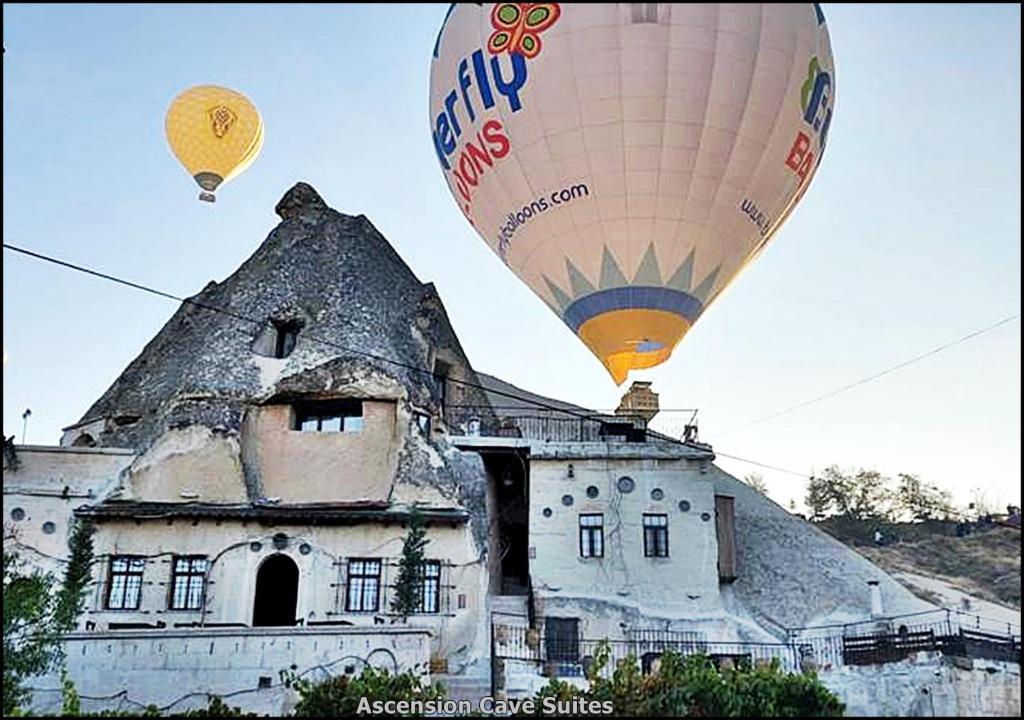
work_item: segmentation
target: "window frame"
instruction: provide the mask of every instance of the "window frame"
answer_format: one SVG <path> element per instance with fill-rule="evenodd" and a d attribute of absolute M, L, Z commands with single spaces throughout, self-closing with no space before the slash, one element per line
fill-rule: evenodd
<path fill-rule="evenodd" d="M 424 560 L 421 566 L 418 581 L 418 602 L 415 614 L 440 614 L 441 600 L 441 580 L 442 564 L 440 560 Z M 427 607 L 427 599 L 432 595 L 428 591 L 428 587 L 433 589 L 433 609 Z M 436 574 L 428 574 L 428 568 L 434 570 Z"/>
<path fill-rule="evenodd" d="M 413 420 L 416 427 L 425 435 L 429 437 L 432 429 L 432 418 L 429 412 L 417 409 L 413 411 Z"/>
<path fill-rule="evenodd" d="M 298 335 L 300 331 L 300 326 L 294 322 L 289 322 L 285 323 L 274 323 L 275 332 L 273 357 L 276 359 L 285 359 L 291 355 L 297 343 Z"/>
<path fill-rule="evenodd" d="M 345 593 L 345 613 L 375 613 L 380 611 L 382 597 L 383 577 L 383 561 L 379 558 L 350 558 L 347 563 Z M 359 602 L 353 603 L 353 580 L 375 580 L 374 597 L 374 606 L 370 608 L 365 606 L 367 587 L 365 583 L 360 583 L 358 596 Z M 359 573 L 354 573 L 354 567 L 357 563 L 363 566 L 374 565 L 376 569 L 376 574 L 367 573 L 362 567 Z M 358 609 L 352 606 L 358 604 Z"/>
<path fill-rule="evenodd" d="M 631 24 L 659 24 L 658 3 L 630 3 L 631 17 Z"/>
<path fill-rule="evenodd" d="M 292 427 L 294 431 L 306 433 L 322 433 L 355 434 L 361 433 L 365 427 L 364 399 L 340 399 L 339 400 L 317 403 L 300 403 L 293 405 L 294 420 Z M 325 423 L 338 420 L 338 430 L 324 430 Z M 307 429 L 303 427 L 306 423 L 315 421 L 315 428 Z M 347 427 L 347 420 L 359 420 L 351 427 Z"/>
<path fill-rule="evenodd" d="M 107 586 L 105 596 L 104 609 L 111 611 L 135 611 L 140 610 L 146 562 L 143 556 L 126 554 L 124 555 L 111 555 L 109 559 L 107 577 Z M 115 582 L 116 578 L 123 578 L 124 582 L 120 589 L 120 606 L 116 607 L 111 604 L 115 590 Z M 132 579 L 137 577 L 137 583 L 134 588 L 134 605 L 128 605 L 129 592 L 133 584 Z M 115 570 L 115 564 L 119 562 L 125 562 L 127 567 L 123 570 Z M 136 569 L 136 564 L 140 566 Z"/>
<path fill-rule="evenodd" d="M 210 566 L 208 556 L 202 555 L 174 555 L 172 560 L 168 602 L 168 610 L 175 611 L 196 611 L 204 608 L 206 598 L 207 580 L 207 575 Z M 193 607 L 191 601 L 192 597 L 193 583 L 194 579 L 198 579 L 198 594 Z M 184 580 L 182 595 L 183 602 L 180 606 L 177 604 L 179 580 Z M 179 562 L 188 563 L 184 571 L 179 570 Z M 197 570 L 193 565 L 202 562 L 202 570 Z"/>
<path fill-rule="evenodd" d="M 670 557 L 668 515 L 664 513 L 644 513 L 642 521 L 644 549 L 644 556 L 650 558 L 665 558 Z M 655 523 L 655 519 L 662 522 Z"/>
<path fill-rule="evenodd" d="M 579 558 L 584 559 L 599 559 L 604 557 L 604 518 L 603 513 L 580 513 L 578 517 L 579 531 Z M 595 518 L 599 519 L 596 524 L 584 524 L 584 518 L 588 519 Z"/>

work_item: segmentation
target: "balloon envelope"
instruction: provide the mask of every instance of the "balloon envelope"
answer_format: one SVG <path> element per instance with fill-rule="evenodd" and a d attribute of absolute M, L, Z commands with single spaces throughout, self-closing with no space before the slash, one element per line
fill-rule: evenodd
<path fill-rule="evenodd" d="M 664 363 L 684 335 L 736 274 L 764 247 L 808 187 L 821 158 L 832 116 L 835 82 L 829 34 L 818 4 L 452 4 L 436 41 L 431 68 L 430 121 L 434 148 L 455 201 L 486 243 L 580 337 L 620 384 L 631 370 Z"/>
<path fill-rule="evenodd" d="M 178 95 L 171 103 L 165 119 L 165 131 L 172 151 L 205 192 L 199 198 L 212 201 L 214 190 L 246 169 L 258 156 L 263 144 L 263 125 L 259 112 L 245 96 L 233 90 L 213 85 L 192 87 Z"/>

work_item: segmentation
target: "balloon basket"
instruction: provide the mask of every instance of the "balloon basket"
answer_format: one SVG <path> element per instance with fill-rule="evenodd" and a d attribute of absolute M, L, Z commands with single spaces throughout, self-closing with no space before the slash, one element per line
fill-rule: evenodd
<path fill-rule="evenodd" d="M 213 193 L 205 192 L 201 192 L 198 197 L 200 201 L 212 203 L 216 202 L 216 198 Z"/>

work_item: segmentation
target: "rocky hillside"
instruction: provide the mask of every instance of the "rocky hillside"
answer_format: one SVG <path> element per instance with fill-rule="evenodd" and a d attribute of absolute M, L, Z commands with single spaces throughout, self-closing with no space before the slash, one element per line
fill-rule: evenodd
<path fill-rule="evenodd" d="M 1021 533 L 1019 529 L 996 526 L 975 528 L 969 535 L 958 537 L 952 523 L 920 523 L 912 525 L 887 525 L 880 528 L 886 538 L 886 545 L 877 547 L 866 539 L 873 536 L 875 526 L 860 522 L 863 527 L 851 527 L 830 520 L 820 523 L 820 527 L 847 544 L 890 573 L 923 599 L 947 606 L 958 591 L 968 596 L 1015 609 L 1018 624 L 1021 604 Z"/>

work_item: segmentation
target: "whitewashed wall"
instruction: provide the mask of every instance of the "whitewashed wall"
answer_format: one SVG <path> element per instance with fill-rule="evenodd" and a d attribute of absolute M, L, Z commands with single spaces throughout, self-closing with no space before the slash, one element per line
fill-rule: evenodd
<path fill-rule="evenodd" d="M 207 694 L 222 696 L 226 703 L 254 712 L 278 717 L 294 708 L 295 694 L 283 687 L 280 671 L 291 670 L 313 680 L 349 671 L 360 672 L 366 663 L 392 672 L 410 670 L 426 673 L 430 651 L 430 632 L 420 627 L 383 627 L 314 629 L 302 628 L 212 629 L 184 631 L 125 631 L 73 634 L 66 639 L 67 671 L 81 697 L 83 711 L 113 708 L 137 711 L 151 703 L 172 712 L 207 705 Z M 32 706 L 37 713 L 60 708 L 59 677 L 51 675 L 34 680 Z M 272 687 L 260 689 L 260 678 L 267 678 Z"/>
<path fill-rule="evenodd" d="M 581 617 L 585 637 L 621 637 L 621 622 L 634 627 L 645 624 L 645 616 L 705 624 L 707 635 L 723 640 L 731 634 L 725 624 L 718 579 L 714 487 L 698 458 L 660 457 L 646 449 L 632 449 L 633 454 L 643 451 L 648 457 L 619 457 L 604 444 L 593 443 L 556 448 L 549 443 L 539 452 L 537 446 L 530 465 L 530 569 L 538 604 L 545 615 Z M 579 548 L 579 515 L 586 513 L 604 514 L 604 558 L 581 558 Z M 643 514 L 658 513 L 668 516 L 669 556 L 664 558 L 644 557 Z M 622 493 L 616 485 L 622 476 L 630 476 L 636 485 L 631 493 Z M 598 489 L 597 498 L 587 497 L 590 486 Z M 679 509 L 681 500 L 690 504 L 686 511 Z M 572 497 L 572 505 L 565 505 L 564 497 Z M 660 489 L 661 500 L 651 495 Z"/>
<path fill-rule="evenodd" d="M 121 471 L 133 461 L 135 454 L 129 450 L 101 448 L 37 446 L 16 446 L 17 467 L 10 467 L 5 459 L 3 473 L 3 502 L 5 547 L 14 547 L 24 560 L 45 571 L 60 575 L 68 550 L 68 533 L 73 512 L 76 508 L 96 502 L 117 484 Z M 45 523 L 53 523 L 53 533 L 44 532 Z"/>
<path fill-rule="evenodd" d="M 358 626 L 371 626 L 387 613 L 392 595 L 390 588 L 382 591 L 379 613 L 345 613 L 345 561 L 349 558 L 399 558 L 406 531 L 398 524 L 364 524 L 349 526 L 266 526 L 256 522 L 167 519 L 140 521 L 104 521 L 96 537 L 94 582 L 79 626 L 104 631 L 111 622 L 163 622 L 171 629 L 175 623 L 252 623 L 258 566 L 270 556 L 280 552 L 293 560 L 300 571 L 296 617 L 305 621 L 346 621 Z M 443 561 L 441 613 L 414 617 L 414 622 L 433 631 L 432 651 L 455 668 L 486 655 L 488 639 L 483 608 L 485 604 L 487 578 L 484 560 L 480 558 L 468 525 L 432 523 L 427 531 L 426 558 Z M 172 555 L 206 555 L 211 561 L 205 610 L 186 611 L 168 610 Z M 120 554 L 146 556 L 141 603 L 138 611 L 105 610 L 108 556 Z M 382 585 L 391 585 L 397 580 L 397 566 L 383 568 Z M 273 539 L 279 532 L 287 535 L 287 548 L 276 550 Z M 310 547 L 305 555 L 300 549 L 303 544 Z"/>

